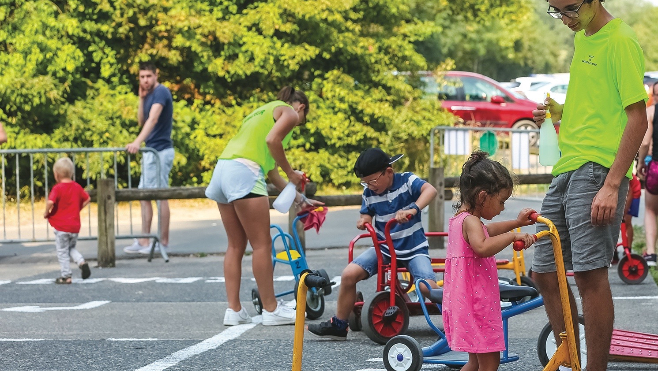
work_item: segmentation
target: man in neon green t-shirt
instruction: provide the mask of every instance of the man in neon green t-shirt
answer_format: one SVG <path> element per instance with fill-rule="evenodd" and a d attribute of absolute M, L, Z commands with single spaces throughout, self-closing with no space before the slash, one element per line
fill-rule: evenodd
<path fill-rule="evenodd" d="M 561 120 L 559 139 L 561 158 L 553 168 L 554 178 L 542 205 L 541 214 L 554 222 L 560 235 L 566 268 L 573 270 L 582 301 L 587 349 L 587 371 L 606 370 L 614 317 L 614 309 L 607 272 L 619 233 L 633 160 L 647 128 L 645 109 L 646 93 L 643 86 L 644 64 L 643 53 L 631 28 L 619 19 L 615 19 L 604 7 L 601 0 L 548 0 L 548 13 L 575 32 L 575 50 L 570 69 L 570 80 L 565 103 L 561 105 L 549 98 L 532 113 L 537 124 L 544 122 L 546 109 L 550 110 L 553 120 Z M 539 241 L 533 261 L 533 277 L 542 293 L 548 317 L 555 333 L 559 333 L 565 329 L 550 239 Z M 570 291 L 572 313 L 575 319 L 577 309 L 573 295 Z M 538 231 L 547 228 L 538 225 Z"/>

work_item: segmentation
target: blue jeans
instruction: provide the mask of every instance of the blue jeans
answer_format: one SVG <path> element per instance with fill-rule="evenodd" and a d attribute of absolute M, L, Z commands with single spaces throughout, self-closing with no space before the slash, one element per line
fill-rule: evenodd
<path fill-rule="evenodd" d="M 425 255 L 418 255 L 409 260 L 398 260 L 398 265 L 407 268 L 407 269 L 413 277 L 413 280 L 422 279 L 436 281 L 435 274 L 431 265 L 431 262 L 429 257 Z M 352 263 L 356 264 L 365 270 L 368 274 L 368 278 L 378 273 L 377 272 L 377 255 L 374 247 L 371 247 L 356 258 Z M 383 260 L 384 264 L 388 264 L 390 262 L 390 258 L 383 254 Z"/>

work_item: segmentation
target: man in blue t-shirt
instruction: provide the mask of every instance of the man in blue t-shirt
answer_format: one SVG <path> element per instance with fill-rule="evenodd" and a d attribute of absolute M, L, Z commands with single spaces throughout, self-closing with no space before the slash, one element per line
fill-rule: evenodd
<path fill-rule="evenodd" d="M 389 220 L 394 219 L 398 222 L 390 229 L 398 264 L 408 269 L 414 280 L 425 279 L 434 288 L 438 288 L 428 252 L 428 243 L 422 225 L 420 211 L 432 201 L 438 192 L 434 187 L 410 172 L 396 173 L 391 165 L 403 155 L 388 156 L 380 148 L 371 148 L 361 153 L 354 166 L 355 174 L 359 177 L 364 188 L 363 197 L 357 228 L 364 231 L 366 223 L 372 224 L 380 240 L 385 240 L 384 227 Z M 307 330 L 318 336 L 340 340 L 345 340 L 347 336 L 348 316 L 353 309 L 356 297 L 356 284 L 378 273 L 377 254 L 373 246 L 349 264 L 342 272 L 338 298 L 336 315 L 329 321 L 309 325 Z M 389 246 L 382 244 L 381 249 L 385 265 L 390 262 Z M 421 284 L 421 291 L 427 296 L 427 288 Z"/>
<path fill-rule="evenodd" d="M 156 67 L 152 62 L 140 63 L 139 74 L 139 95 L 138 122 L 142 129 L 137 137 L 133 142 L 126 145 L 126 150 L 133 155 L 140 150 L 141 143 L 145 142 L 146 146 L 154 149 L 157 153 L 157 159 L 155 152 L 145 151 L 142 158 L 142 171 L 138 188 L 169 188 L 169 174 L 173 166 L 174 150 L 171 136 L 173 116 L 173 100 L 170 90 L 156 81 L 158 76 Z M 169 228 L 170 212 L 167 200 L 161 200 L 160 205 L 160 241 L 156 244 L 155 252 L 167 249 L 169 242 Z M 153 212 L 151 201 L 140 201 L 142 218 L 142 234 L 150 234 Z M 150 254 L 149 238 L 134 239 L 133 244 L 124 248 L 125 253 L 135 253 Z M 158 161 L 161 168 L 158 173 Z"/>

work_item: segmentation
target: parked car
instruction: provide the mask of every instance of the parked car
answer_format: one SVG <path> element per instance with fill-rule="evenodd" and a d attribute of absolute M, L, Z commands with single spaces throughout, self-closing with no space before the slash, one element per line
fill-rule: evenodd
<path fill-rule="evenodd" d="M 506 89 L 494 80 L 477 73 L 456 71 L 448 71 L 439 83 L 434 76 L 428 74 L 420 78 L 425 84 L 426 92 L 438 97 L 441 101 L 444 108 L 468 123 L 479 123 L 485 126 L 493 126 L 511 128 L 535 129 L 539 128 L 532 119 L 532 110 L 536 108 L 536 103 L 526 99 L 515 93 Z"/>
<path fill-rule="evenodd" d="M 534 88 L 547 84 L 552 81 L 552 77 L 545 75 L 539 75 L 541 76 L 519 77 L 513 80 L 509 83 L 516 85 L 508 89 L 521 94 L 527 99 L 527 92 Z"/>
<path fill-rule="evenodd" d="M 539 85 L 535 87 L 530 89 L 526 94 L 527 98 L 537 103 L 543 102 L 546 98 L 547 93 L 550 93 L 551 98 L 553 98 L 557 103 L 564 104 L 566 99 L 566 95 L 569 81 L 567 80 L 561 79 L 559 80 L 555 80 L 545 84 Z"/>

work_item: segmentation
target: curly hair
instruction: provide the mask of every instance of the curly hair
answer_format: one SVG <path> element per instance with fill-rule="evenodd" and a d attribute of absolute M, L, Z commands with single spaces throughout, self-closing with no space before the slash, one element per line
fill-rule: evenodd
<path fill-rule="evenodd" d="M 469 158 L 462 167 L 462 172 L 459 183 L 460 198 L 454 207 L 455 212 L 464 206 L 468 207 L 467 211 L 472 212 L 477 204 L 477 198 L 479 193 L 484 190 L 490 195 L 496 194 L 503 190 L 513 189 L 514 185 L 513 179 L 508 170 L 503 165 L 496 161 L 489 159 L 487 153 L 482 151 L 476 151 L 471 154 Z"/>

